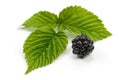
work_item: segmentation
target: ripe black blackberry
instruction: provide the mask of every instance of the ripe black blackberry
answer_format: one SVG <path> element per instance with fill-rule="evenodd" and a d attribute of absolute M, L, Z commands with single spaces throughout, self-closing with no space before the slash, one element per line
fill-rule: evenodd
<path fill-rule="evenodd" d="M 90 38 L 89 39 L 87 35 L 83 34 L 76 37 L 76 38 L 72 40 L 72 43 L 73 53 L 77 55 L 79 58 L 83 58 L 90 54 L 94 48 L 93 42 Z"/>

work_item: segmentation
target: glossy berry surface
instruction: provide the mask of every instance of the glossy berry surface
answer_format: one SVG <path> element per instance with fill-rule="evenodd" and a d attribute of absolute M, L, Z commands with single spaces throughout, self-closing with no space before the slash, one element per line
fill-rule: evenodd
<path fill-rule="evenodd" d="M 73 54 L 76 54 L 79 58 L 83 58 L 87 56 L 88 55 L 93 51 L 94 47 L 93 43 L 94 43 L 87 35 L 83 34 L 76 37 L 76 38 L 72 40 L 72 44 Z"/>

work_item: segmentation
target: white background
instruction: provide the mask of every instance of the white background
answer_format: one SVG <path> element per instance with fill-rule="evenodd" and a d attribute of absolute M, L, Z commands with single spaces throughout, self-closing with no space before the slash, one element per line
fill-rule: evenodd
<path fill-rule="evenodd" d="M 120 80 L 120 8 L 120 4 L 119 0 L 0 0 L 0 80 Z M 30 32 L 24 30 L 18 29 L 20 28 L 22 23 L 31 16 L 35 13 L 41 10 L 46 10 L 54 13 L 57 14 L 64 8 L 71 5 L 79 5 L 91 11 L 97 15 L 102 19 L 105 26 L 113 35 L 110 37 L 101 41 L 95 43 L 95 48 L 92 54 L 84 59 L 78 59 L 72 54 L 71 43 L 69 43 L 69 44 L 66 51 L 54 62 L 50 65 L 46 66 L 47 67 L 37 69 L 33 71 L 27 75 L 24 75 L 25 70 L 26 72 L 27 67 L 22 50 L 24 48 L 22 48 L 24 41 L 30 33 Z"/>

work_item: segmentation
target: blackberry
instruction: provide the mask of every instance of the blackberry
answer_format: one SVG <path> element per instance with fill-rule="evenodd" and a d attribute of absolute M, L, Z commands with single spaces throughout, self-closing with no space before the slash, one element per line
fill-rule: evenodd
<path fill-rule="evenodd" d="M 79 58 L 83 58 L 90 54 L 94 48 L 93 42 L 94 43 L 87 35 L 83 34 L 76 37 L 76 38 L 72 40 L 72 42 L 73 54 L 76 54 Z"/>

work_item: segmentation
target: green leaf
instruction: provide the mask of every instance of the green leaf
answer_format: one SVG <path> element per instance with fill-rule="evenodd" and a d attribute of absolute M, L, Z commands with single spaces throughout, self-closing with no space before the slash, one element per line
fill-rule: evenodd
<path fill-rule="evenodd" d="M 101 40 L 111 35 L 111 33 L 107 31 L 102 22 L 98 17 L 91 12 L 86 10 L 86 9 L 83 8 L 79 6 L 72 6 L 68 7 L 61 11 L 59 15 L 59 19 L 58 21 L 61 29 L 62 26 L 62 29 L 67 29 L 67 30 L 76 34 L 87 34 L 92 40 L 96 41 Z"/>
<path fill-rule="evenodd" d="M 54 30 L 50 29 L 48 30 L 43 31 L 37 30 L 36 30 L 30 34 L 30 35 L 27 39 L 24 44 L 24 48 L 25 58 L 28 65 L 28 68 L 25 74 L 26 74 L 37 68 L 45 66 L 52 63 L 57 57 L 58 59 L 59 54 L 60 56 L 66 48 L 68 41 L 68 39 L 65 33 L 63 32 L 55 32 Z"/>
<path fill-rule="evenodd" d="M 29 28 L 27 29 L 32 28 L 36 28 L 34 29 L 38 28 L 36 29 L 47 28 L 52 28 L 56 27 L 57 23 L 57 19 L 58 20 L 56 15 L 52 13 L 45 11 L 41 11 L 35 14 L 23 23 L 24 28 Z"/>

